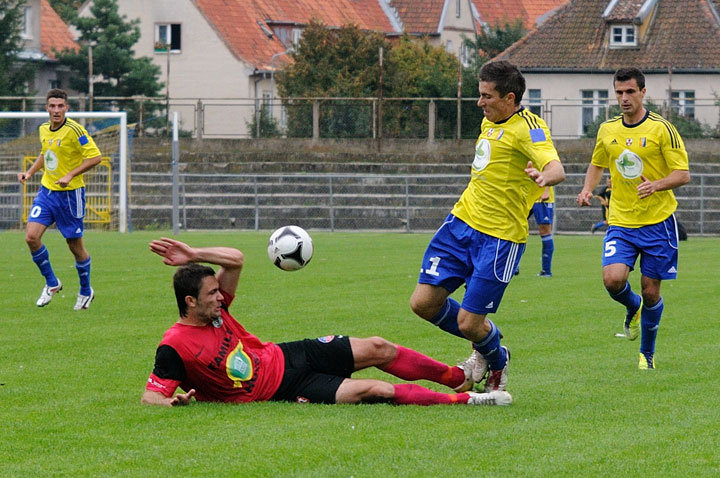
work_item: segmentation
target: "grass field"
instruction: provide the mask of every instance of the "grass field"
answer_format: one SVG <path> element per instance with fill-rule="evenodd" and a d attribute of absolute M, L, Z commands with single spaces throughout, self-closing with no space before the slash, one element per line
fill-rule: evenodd
<path fill-rule="evenodd" d="M 720 341 L 719 289 L 720 239 L 695 237 L 681 244 L 679 280 L 664 283 L 665 312 L 659 333 L 656 371 L 637 371 L 637 343 L 615 338 L 624 312 L 605 293 L 600 278 L 601 237 L 557 236 L 553 279 L 538 279 L 540 246 L 537 236 L 531 238 L 518 275 L 512 282 L 494 319 L 513 353 L 508 386 L 516 402 L 508 407 L 352 405 L 310 405 L 262 403 L 242 405 L 200 404 L 174 409 L 141 406 L 140 399 L 161 335 L 178 317 L 171 288 L 172 269 L 148 251 L 147 243 L 161 233 L 87 233 L 86 242 L 93 258 L 92 282 L 98 296 L 89 311 L 73 312 L 78 280 L 69 251 L 56 231 L 45 236 L 56 271 L 66 289 L 42 310 L 33 305 L 43 284 L 20 232 L 3 232 L 0 258 L 2 301 L 0 320 L 0 470 L 3 476 L 316 476 L 321 477 L 438 476 L 718 476 L 720 472 L 720 408 L 718 404 Z M 313 233 L 316 255 L 306 269 L 288 274 L 273 267 L 266 255 L 267 232 L 184 233 L 179 238 L 194 245 L 231 245 L 245 251 L 246 263 L 232 314 L 263 340 L 280 341 L 338 333 L 357 336 L 380 335 L 452 364 L 467 357 L 470 346 L 413 316 L 408 304 L 429 234 Z M 356 375 L 396 380 L 374 369 Z M 633 287 L 639 289 L 639 273 L 630 274 Z M 437 391 L 443 387 L 422 382 Z"/>

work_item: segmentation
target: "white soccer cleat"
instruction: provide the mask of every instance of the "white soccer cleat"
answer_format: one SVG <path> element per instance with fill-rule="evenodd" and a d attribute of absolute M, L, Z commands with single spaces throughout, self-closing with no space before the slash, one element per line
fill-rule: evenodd
<path fill-rule="evenodd" d="M 49 304 L 55 294 L 62 290 L 62 284 L 59 279 L 57 286 L 51 287 L 45 285 L 42 291 L 40 296 L 36 302 L 37 307 L 43 307 Z"/>
<path fill-rule="evenodd" d="M 91 287 L 90 295 L 83 295 L 79 293 L 77 297 L 76 303 L 73 310 L 79 310 L 88 309 L 90 305 L 94 298 L 94 291 Z"/>
<path fill-rule="evenodd" d="M 470 397 L 467 403 L 469 405 L 495 405 L 502 406 L 512 404 L 512 396 L 507 391 L 501 390 L 496 390 L 491 392 L 485 393 L 468 392 Z"/>
<path fill-rule="evenodd" d="M 465 374 L 465 381 L 453 390 L 458 393 L 465 392 L 472 389 L 474 385 L 483 379 L 487 370 L 487 364 L 484 358 L 475 350 L 473 350 L 472 354 L 464 361 L 458 364 L 458 367 L 462 369 Z"/>
<path fill-rule="evenodd" d="M 488 374 L 485 386 L 485 392 L 488 393 L 494 391 L 501 390 L 499 391 L 505 390 L 507 383 L 508 371 L 510 359 L 510 351 L 506 346 L 502 346 L 505 350 L 507 357 L 506 364 L 503 369 L 497 370 L 488 370 Z"/>

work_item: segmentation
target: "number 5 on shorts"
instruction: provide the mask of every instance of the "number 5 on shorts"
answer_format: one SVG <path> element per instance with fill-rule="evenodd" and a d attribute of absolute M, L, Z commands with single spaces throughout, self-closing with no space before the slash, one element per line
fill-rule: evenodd
<path fill-rule="evenodd" d="M 613 256 L 617 251 L 615 245 L 617 241 L 613 240 L 605 243 L 605 251 L 604 256 L 607 257 Z"/>

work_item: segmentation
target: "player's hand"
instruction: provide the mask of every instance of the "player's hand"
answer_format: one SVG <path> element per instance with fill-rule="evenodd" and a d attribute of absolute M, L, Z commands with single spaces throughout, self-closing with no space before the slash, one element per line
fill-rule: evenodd
<path fill-rule="evenodd" d="M 23 184 L 29 179 L 29 176 L 25 175 L 27 174 L 23 172 L 24 173 L 18 173 L 17 176 L 19 182 Z"/>
<path fill-rule="evenodd" d="M 164 237 L 159 240 L 154 240 L 149 244 L 151 251 L 163 257 L 163 263 L 174 266 L 181 266 L 193 261 L 195 254 L 194 249 L 183 242 Z"/>
<path fill-rule="evenodd" d="M 532 161 L 528 161 L 527 165 L 524 171 L 533 181 L 535 181 L 538 186 L 542 187 L 546 187 L 546 181 L 542 172 L 537 169 L 533 166 Z"/>
<path fill-rule="evenodd" d="M 178 394 L 173 397 L 170 402 L 170 406 L 184 406 L 190 404 L 191 398 L 195 395 L 196 391 L 195 389 L 190 389 L 187 393 L 183 394 Z"/>
<path fill-rule="evenodd" d="M 591 206 L 591 199 L 593 198 L 593 194 L 592 191 L 588 191 L 584 190 L 577 195 L 576 202 L 579 207 L 590 206 Z"/>
<path fill-rule="evenodd" d="M 73 177 L 69 175 L 66 175 L 54 182 L 56 184 L 63 188 L 67 187 L 67 186 L 72 179 Z"/>
<path fill-rule="evenodd" d="M 656 191 L 654 183 L 642 175 L 641 176 L 642 182 L 637 186 L 638 196 L 642 199 L 647 197 L 651 195 Z"/>

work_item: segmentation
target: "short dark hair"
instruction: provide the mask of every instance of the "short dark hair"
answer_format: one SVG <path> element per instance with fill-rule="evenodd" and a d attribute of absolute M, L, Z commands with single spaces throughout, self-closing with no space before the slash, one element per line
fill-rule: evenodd
<path fill-rule="evenodd" d="M 180 316 L 185 317 L 187 314 L 187 305 L 184 297 L 191 296 L 197 299 L 199 295 L 200 288 L 205 277 L 214 276 L 215 272 L 211 267 L 194 263 L 190 263 L 177 269 L 173 277 L 173 283 L 175 294 Z"/>
<path fill-rule="evenodd" d="M 615 72 L 613 82 L 621 82 L 628 81 L 634 78 L 636 81 L 639 88 L 641 89 L 645 88 L 645 77 L 641 70 L 637 68 L 633 67 L 627 68 L 620 68 Z"/>
<path fill-rule="evenodd" d="M 495 84 L 495 88 L 502 97 L 506 96 L 510 92 L 515 93 L 515 105 L 520 104 L 526 87 L 526 83 L 524 77 L 516 66 L 508 61 L 504 60 L 487 62 L 480 70 L 480 81 L 492 82 Z"/>
<path fill-rule="evenodd" d="M 68 98 L 66 91 L 57 88 L 53 88 L 48 91 L 46 95 L 46 103 L 51 98 L 57 98 L 65 100 L 66 103 Z"/>

